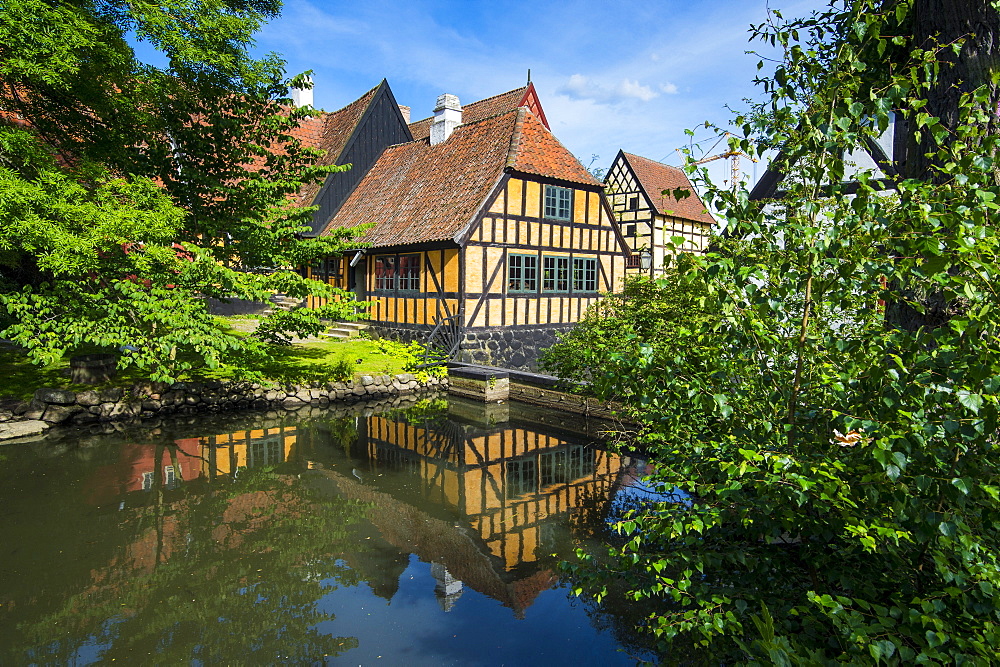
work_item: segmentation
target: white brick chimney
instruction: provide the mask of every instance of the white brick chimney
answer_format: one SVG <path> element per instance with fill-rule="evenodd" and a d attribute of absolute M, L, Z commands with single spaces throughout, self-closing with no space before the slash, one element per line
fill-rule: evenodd
<path fill-rule="evenodd" d="M 306 88 L 298 88 L 294 87 L 290 89 L 291 97 L 293 104 L 296 108 L 307 106 L 312 107 L 314 100 L 312 84 L 313 82 L 312 76 L 304 76 L 310 87 Z"/>
<path fill-rule="evenodd" d="M 411 107 L 403 105 L 398 105 L 399 109 L 401 113 L 405 123 L 409 124 L 411 121 Z"/>
<path fill-rule="evenodd" d="M 434 111 L 434 116 L 430 130 L 430 145 L 436 145 L 447 140 L 455 128 L 462 123 L 462 108 L 457 96 L 450 94 L 443 94 L 438 97 Z"/>

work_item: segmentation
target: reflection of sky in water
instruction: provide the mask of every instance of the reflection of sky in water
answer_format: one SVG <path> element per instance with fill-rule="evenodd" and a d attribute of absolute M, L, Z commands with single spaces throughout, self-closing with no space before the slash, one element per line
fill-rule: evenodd
<path fill-rule="evenodd" d="M 690 506 L 691 502 L 689 494 L 681 489 L 650 478 L 654 470 L 651 465 L 643 461 L 634 459 L 630 471 L 632 475 L 616 493 L 611 503 L 607 517 L 607 523 L 611 525 L 623 519 L 623 515 L 626 511 L 649 506 L 658 503 L 677 503 Z"/>
<path fill-rule="evenodd" d="M 319 601 L 320 609 L 335 616 L 335 620 L 318 625 L 321 632 L 338 635 L 348 628 L 360 645 L 331 660 L 330 664 L 368 665 L 380 662 L 389 665 L 592 665 L 635 664 L 625 653 L 616 652 L 616 643 L 609 633 L 595 633 L 589 627 L 589 619 L 564 587 L 542 591 L 520 621 L 508 608 L 466 586 L 452 613 L 445 613 L 433 593 L 436 583 L 430 566 L 411 554 L 408 566 L 400 578 L 400 586 L 390 602 L 375 596 L 367 585 L 334 589 Z"/>

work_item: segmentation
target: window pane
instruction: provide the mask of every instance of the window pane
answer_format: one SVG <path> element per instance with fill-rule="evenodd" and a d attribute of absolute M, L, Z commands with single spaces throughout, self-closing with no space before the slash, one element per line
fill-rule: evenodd
<path fill-rule="evenodd" d="M 596 259 L 590 258 L 575 258 L 573 262 L 573 291 L 590 292 L 597 291 L 597 272 Z"/>
<path fill-rule="evenodd" d="M 538 267 L 538 260 L 537 256 L 529 255 L 516 255 L 512 254 L 508 256 L 508 291 L 537 291 Z"/>
<path fill-rule="evenodd" d="M 543 257 L 543 282 L 542 287 L 543 291 L 554 291 L 556 284 L 556 258 L 552 257 Z"/>
<path fill-rule="evenodd" d="M 528 291 L 537 291 L 537 256 L 524 256 L 524 273 L 523 290 Z"/>
<path fill-rule="evenodd" d="M 420 287 L 420 255 L 415 254 L 409 255 L 401 255 L 399 258 L 398 281 L 399 285 L 398 289 L 402 290 L 419 291 Z"/>
<path fill-rule="evenodd" d="M 571 205 L 571 189 L 547 185 L 545 188 L 545 210 L 544 214 L 546 218 L 550 218 L 566 220 L 570 219 L 571 215 L 570 211 Z"/>
<path fill-rule="evenodd" d="M 557 285 L 556 290 L 564 292 L 569 292 L 569 258 L 565 257 L 562 257 L 557 259 Z"/>
<path fill-rule="evenodd" d="M 556 291 L 565 292 L 569 290 L 569 258 L 565 257 L 553 257 L 547 256 L 543 258 L 543 268 L 542 287 L 543 291 Z"/>
<path fill-rule="evenodd" d="M 558 188 L 559 210 L 558 218 L 567 220 L 571 218 L 570 210 L 570 189 Z"/>
<path fill-rule="evenodd" d="M 378 256 L 375 261 L 375 289 L 380 290 L 391 290 L 395 289 L 395 257 L 391 256 Z"/>
<path fill-rule="evenodd" d="M 508 291 L 520 291 L 522 282 L 522 256 L 518 255 L 508 255 Z"/>

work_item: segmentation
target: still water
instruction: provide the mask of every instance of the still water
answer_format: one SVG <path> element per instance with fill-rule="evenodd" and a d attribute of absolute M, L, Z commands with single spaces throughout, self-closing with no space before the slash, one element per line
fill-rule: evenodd
<path fill-rule="evenodd" d="M 647 656 L 628 638 L 625 627 L 572 596 L 556 565 L 579 545 L 598 541 L 616 501 L 634 489 L 641 462 L 606 452 L 595 439 L 595 428 L 580 417 L 506 406 L 485 406 L 438 397 L 422 399 L 405 408 L 358 406 L 307 418 L 282 415 L 202 418 L 110 435 L 73 437 L 0 447 L 0 664 L 215 664 L 488 665 L 631 664 Z"/>

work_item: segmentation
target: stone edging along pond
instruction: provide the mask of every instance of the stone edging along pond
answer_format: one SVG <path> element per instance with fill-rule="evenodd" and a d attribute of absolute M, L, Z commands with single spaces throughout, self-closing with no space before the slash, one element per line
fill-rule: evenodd
<path fill-rule="evenodd" d="M 0 402 L 0 441 L 37 435 L 56 425 L 84 426 L 88 424 L 131 421 L 175 414 L 240 410 L 297 409 L 307 405 L 327 406 L 333 403 L 349 403 L 447 387 L 449 379 L 432 377 L 422 383 L 411 373 L 397 375 L 361 376 L 351 381 L 301 384 L 270 387 L 254 383 L 217 381 L 176 383 L 139 382 L 131 387 L 74 391 L 46 388 L 38 388 L 30 402 Z"/>

